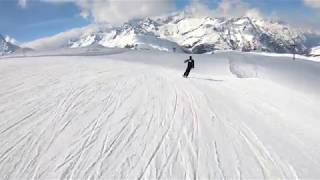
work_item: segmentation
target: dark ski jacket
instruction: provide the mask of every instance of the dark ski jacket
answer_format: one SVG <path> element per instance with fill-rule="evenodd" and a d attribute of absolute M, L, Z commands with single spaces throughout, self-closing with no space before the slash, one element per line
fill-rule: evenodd
<path fill-rule="evenodd" d="M 188 67 L 186 68 L 191 68 L 189 69 L 194 68 L 194 60 L 192 59 L 188 59 L 184 61 L 184 63 L 188 63 Z"/>

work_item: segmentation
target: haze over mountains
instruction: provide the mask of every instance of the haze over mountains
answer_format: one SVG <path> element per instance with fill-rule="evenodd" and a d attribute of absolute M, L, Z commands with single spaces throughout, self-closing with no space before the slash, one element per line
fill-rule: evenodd
<path fill-rule="evenodd" d="M 196 17 L 185 12 L 180 12 L 165 16 L 132 20 L 119 26 L 114 26 L 107 24 L 97 24 L 64 32 L 54 36 L 41 39 L 31 42 L 23 44 L 24 47 L 29 47 L 33 49 L 53 49 L 66 47 L 70 48 L 85 47 L 95 45 L 100 45 L 106 47 L 113 47 L 143 49 L 154 49 L 164 51 L 172 51 L 174 47 L 177 52 L 189 52 L 198 54 L 207 53 L 212 53 L 216 50 L 265 51 L 263 52 L 290 53 L 294 51 L 299 54 L 307 54 L 314 55 L 318 53 L 312 49 L 320 44 L 320 35 L 306 31 L 295 29 L 284 23 L 260 18 L 243 17 L 231 18 Z"/>

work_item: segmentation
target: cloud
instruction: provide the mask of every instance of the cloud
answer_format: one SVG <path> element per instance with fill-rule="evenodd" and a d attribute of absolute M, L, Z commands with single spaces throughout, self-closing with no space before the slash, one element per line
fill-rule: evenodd
<path fill-rule="evenodd" d="M 320 9 L 320 0 L 303 0 L 305 4 L 306 5 L 312 8 L 319 9 Z"/>
<path fill-rule="evenodd" d="M 79 0 L 75 3 L 81 8 L 81 15 L 84 17 L 92 17 L 95 22 L 106 22 L 114 24 L 119 24 L 135 18 L 140 18 L 159 15 L 166 13 L 174 9 L 173 5 L 172 0 L 132 0 L 128 1 L 112 0 Z"/>
<path fill-rule="evenodd" d="M 294 11 L 290 12 L 284 11 L 273 11 L 266 14 L 261 12 L 259 8 L 253 6 L 246 1 L 242 0 L 221 0 L 215 8 L 209 8 L 206 2 L 209 0 L 192 0 L 191 4 L 185 10 L 190 13 L 194 16 L 201 16 L 224 17 L 240 17 L 245 16 L 257 19 L 267 19 L 271 20 L 282 21 L 288 23 L 289 25 L 298 29 L 319 32 L 320 26 L 320 17 L 316 15 L 310 18 L 310 17 L 303 14 L 297 13 Z M 300 0 L 303 1 L 308 2 L 310 6 L 315 8 L 320 6 L 320 0 Z"/>
<path fill-rule="evenodd" d="M 205 4 L 198 0 L 194 0 L 186 7 L 185 11 L 193 15 L 194 16 L 211 16 L 212 14 L 212 12 Z"/>
<path fill-rule="evenodd" d="M 134 18 L 141 18 L 160 15 L 173 11 L 175 8 L 173 0 L 39 0 L 43 2 L 54 3 L 60 3 L 73 2 L 79 7 L 81 12 L 80 15 L 85 18 L 92 18 L 93 21 L 99 23 L 106 23 L 104 22 L 115 24 L 120 24 Z"/>
<path fill-rule="evenodd" d="M 17 40 L 7 35 L 5 37 L 5 41 L 15 45 L 18 45 L 19 43 Z"/>
<path fill-rule="evenodd" d="M 320 23 L 319 25 L 320 20 L 320 16 L 315 15 L 311 17 L 300 13 L 292 12 L 274 11 L 271 15 L 271 19 L 284 22 L 297 29 L 299 29 L 303 31 L 307 31 L 315 33 L 320 33 L 319 28 L 320 30 Z"/>
<path fill-rule="evenodd" d="M 60 33 L 56 35 L 39 39 L 34 41 L 28 42 L 21 45 L 22 47 L 26 47 L 34 49 L 40 49 L 38 50 L 45 49 L 54 49 L 60 47 L 61 47 L 66 44 L 67 44 L 70 39 L 77 38 L 81 36 L 84 32 L 88 31 L 89 27 L 84 27 L 82 28 L 78 28 L 72 29 L 68 31 Z"/>
<path fill-rule="evenodd" d="M 37 0 L 40 1 L 50 3 L 73 3 L 77 5 L 81 11 L 80 15 L 85 18 L 89 18 L 98 23 L 109 23 L 118 25 L 131 19 L 149 17 L 161 15 L 175 10 L 174 0 Z M 194 15 L 203 16 L 226 17 L 233 17 L 248 16 L 257 18 L 262 16 L 262 13 L 257 9 L 252 7 L 247 3 L 240 0 L 221 0 L 218 5 L 215 9 L 210 9 L 204 2 L 205 0 L 191 0 L 190 4 L 187 6 L 186 11 L 190 12 Z M 24 2 L 24 7 L 26 4 L 26 0 L 19 0 Z"/>
<path fill-rule="evenodd" d="M 249 10 L 249 6 L 248 4 L 243 2 L 240 0 L 222 0 L 221 2 L 215 10 L 216 15 L 221 15 L 227 17 L 229 16 L 233 17 L 237 17 L 242 16 L 247 14 L 245 13 Z"/>
<path fill-rule="evenodd" d="M 25 8 L 26 8 L 27 4 L 27 0 L 19 0 L 18 3 L 20 7 Z"/>
<path fill-rule="evenodd" d="M 210 9 L 203 1 L 199 0 L 193 0 L 190 5 L 186 8 L 187 11 L 192 13 L 194 15 L 203 16 L 224 17 L 235 17 L 248 16 L 254 18 L 259 18 L 263 17 L 263 14 L 257 8 L 253 8 L 247 3 L 240 0 L 221 0 L 217 7 L 213 9 Z"/>

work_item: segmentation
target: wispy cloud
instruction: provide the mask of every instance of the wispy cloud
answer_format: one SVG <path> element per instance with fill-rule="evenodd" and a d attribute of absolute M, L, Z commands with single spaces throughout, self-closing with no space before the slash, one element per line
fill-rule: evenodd
<path fill-rule="evenodd" d="M 150 16 L 160 15 L 168 12 L 174 8 L 172 0 L 134 0 L 126 1 L 104 0 L 79 0 L 75 3 L 81 8 L 83 17 L 91 17 L 97 22 L 107 22 L 115 24 L 119 24 L 134 18 L 140 18 Z"/>
<path fill-rule="evenodd" d="M 18 3 L 20 7 L 25 8 L 26 8 L 27 4 L 27 0 L 19 0 Z"/>
<path fill-rule="evenodd" d="M 312 8 L 310 11 L 315 13 L 315 16 L 309 17 L 311 16 L 306 14 L 308 13 L 302 14 L 294 12 L 277 10 L 276 7 L 274 11 L 266 13 L 264 10 L 263 12 L 258 8 L 251 5 L 253 4 L 247 3 L 250 1 L 238 0 L 220 0 L 216 7 L 210 9 L 206 4 L 207 0 L 192 0 L 190 5 L 187 7 L 187 11 L 191 12 L 194 15 L 202 16 L 225 17 L 236 17 L 247 16 L 253 18 L 259 18 L 277 20 L 283 21 L 289 23 L 293 27 L 300 29 L 306 30 L 310 30 L 315 32 L 319 32 L 320 24 L 320 0 L 301 0 L 306 6 Z M 273 5 L 276 6 L 276 4 Z"/>
<path fill-rule="evenodd" d="M 320 9 L 320 0 L 303 0 L 306 5 L 312 8 L 319 9 Z"/>
<path fill-rule="evenodd" d="M 8 35 L 5 36 L 5 41 L 15 45 L 19 45 L 19 42 L 15 39 L 11 37 Z"/>
<path fill-rule="evenodd" d="M 61 3 L 72 2 L 76 4 L 80 9 L 81 13 L 80 15 L 85 18 L 91 18 L 95 22 L 101 23 L 102 22 L 106 22 L 114 24 L 119 24 L 135 18 L 141 18 L 151 16 L 161 15 L 162 14 L 167 13 L 175 9 L 174 2 L 171 0 L 131 0 L 127 1 L 115 0 L 39 0 L 39 1 L 51 3 Z"/>
<path fill-rule="evenodd" d="M 70 39 L 79 37 L 81 34 L 87 31 L 91 30 L 91 28 L 89 27 L 86 27 L 82 28 L 78 28 L 72 29 L 68 31 L 57 34 L 53 36 L 41 38 L 34 41 L 25 43 L 20 46 L 25 47 L 37 49 L 50 49 L 60 47 L 66 44 L 67 44 Z"/>
<path fill-rule="evenodd" d="M 240 0 L 221 0 L 218 4 L 216 8 L 210 9 L 203 1 L 199 0 L 193 0 L 186 10 L 194 14 L 194 15 L 220 17 L 236 17 L 247 16 L 252 17 L 259 18 L 263 16 L 259 9 L 251 7 L 250 4 L 247 3 Z"/>

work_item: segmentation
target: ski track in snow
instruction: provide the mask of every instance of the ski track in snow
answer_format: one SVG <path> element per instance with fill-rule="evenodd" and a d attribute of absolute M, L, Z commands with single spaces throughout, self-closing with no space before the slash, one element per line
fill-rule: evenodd
<path fill-rule="evenodd" d="M 286 106 L 279 105 L 275 101 L 282 96 L 264 94 L 264 87 L 277 88 L 281 94 L 282 87 L 256 79 L 246 79 L 205 76 L 191 73 L 191 78 L 185 79 L 180 76 L 181 72 L 163 67 L 107 59 L 87 61 L 84 57 L 69 57 L 65 60 L 60 57 L 48 57 L 45 61 L 32 58 L 21 60 L 8 59 L 0 61 L 0 179 L 7 179 L 205 179 L 269 179 L 282 178 L 286 179 L 319 178 L 320 157 L 317 152 L 319 140 L 308 136 L 308 132 L 302 133 L 295 127 L 285 123 L 295 116 L 286 114 Z M 307 110 L 311 112 L 304 115 L 307 120 L 320 116 L 313 101 L 297 110 L 300 112 Z M 290 101 L 298 107 L 304 97 L 296 92 L 295 97 Z"/>

